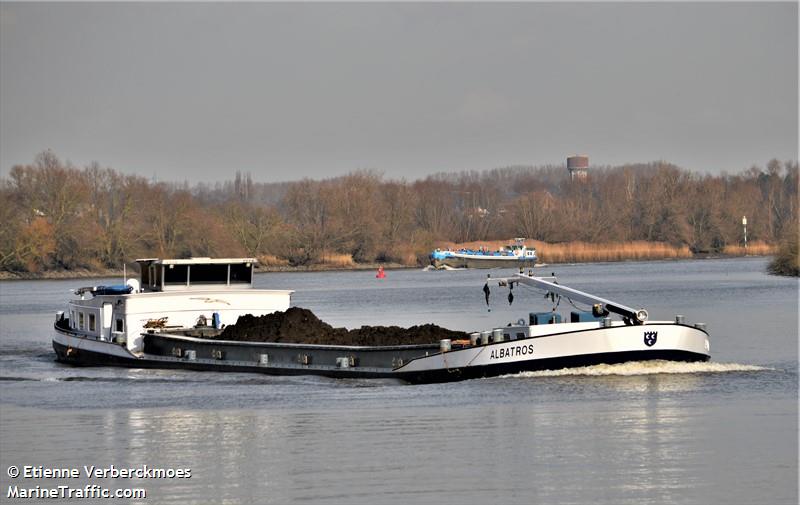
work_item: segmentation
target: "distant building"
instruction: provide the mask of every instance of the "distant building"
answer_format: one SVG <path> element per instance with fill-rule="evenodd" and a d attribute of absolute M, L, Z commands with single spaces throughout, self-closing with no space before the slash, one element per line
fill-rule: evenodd
<path fill-rule="evenodd" d="M 585 179 L 587 175 L 589 166 L 589 158 L 585 155 L 575 155 L 567 157 L 567 168 L 569 172 L 571 180 L 580 179 Z"/>

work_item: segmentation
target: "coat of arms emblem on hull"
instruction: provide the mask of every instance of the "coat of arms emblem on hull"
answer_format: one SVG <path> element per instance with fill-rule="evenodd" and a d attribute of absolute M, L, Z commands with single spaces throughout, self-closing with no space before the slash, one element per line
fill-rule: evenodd
<path fill-rule="evenodd" d="M 644 343 L 649 347 L 653 346 L 656 343 L 657 339 L 657 332 L 655 331 L 647 331 L 645 332 L 644 333 Z"/>

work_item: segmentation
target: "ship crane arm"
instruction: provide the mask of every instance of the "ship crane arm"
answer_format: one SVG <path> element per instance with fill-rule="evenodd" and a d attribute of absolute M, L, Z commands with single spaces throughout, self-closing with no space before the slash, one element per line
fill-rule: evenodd
<path fill-rule="evenodd" d="M 644 308 L 636 309 L 572 288 L 556 283 L 556 277 L 537 277 L 521 273 L 513 277 L 489 279 L 487 281 L 494 281 L 502 286 L 517 283 L 542 290 L 564 296 L 574 301 L 590 304 L 594 306 L 599 305 L 609 312 L 617 314 L 636 325 L 644 324 L 648 318 L 648 313 Z"/>

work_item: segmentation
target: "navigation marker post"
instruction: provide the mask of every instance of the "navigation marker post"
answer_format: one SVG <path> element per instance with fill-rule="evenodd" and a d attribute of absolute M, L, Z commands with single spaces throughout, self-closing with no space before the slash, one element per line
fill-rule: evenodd
<path fill-rule="evenodd" d="M 746 216 L 742 216 L 742 222 L 744 234 L 744 242 L 745 256 L 747 253 L 747 230 L 746 225 L 747 227 L 747 221 Z"/>

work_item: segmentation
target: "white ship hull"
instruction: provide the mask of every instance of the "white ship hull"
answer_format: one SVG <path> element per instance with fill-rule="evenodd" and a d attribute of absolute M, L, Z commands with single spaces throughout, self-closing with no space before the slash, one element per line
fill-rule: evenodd
<path fill-rule="evenodd" d="M 707 332 L 694 327 L 668 322 L 655 322 L 633 326 L 619 322 L 611 327 L 598 327 L 597 323 L 570 323 L 530 327 L 533 336 L 526 338 L 470 347 L 418 358 L 396 369 L 397 376 L 409 382 L 441 382 L 516 373 L 527 371 L 607 364 L 644 360 L 708 361 L 710 349 Z M 516 328 L 508 328 L 512 335 Z M 538 335 L 536 331 L 550 331 Z"/>
<path fill-rule="evenodd" d="M 295 344 L 248 343 L 184 338 L 165 335 L 151 337 L 162 340 L 162 349 L 175 351 L 175 346 L 206 354 L 209 348 L 222 350 L 221 359 L 188 359 L 164 352 L 158 354 L 132 353 L 122 346 L 109 342 L 93 340 L 56 326 L 53 344 L 60 361 L 81 365 L 109 365 L 146 368 L 183 368 L 199 370 L 255 372 L 278 375 L 314 374 L 340 378 L 396 378 L 413 383 L 445 382 L 531 371 L 649 360 L 694 361 L 707 361 L 709 357 L 708 335 L 704 330 L 669 322 L 655 322 L 632 327 L 621 323 L 610 327 L 598 327 L 599 323 L 566 323 L 549 325 L 506 327 L 510 337 L 518 332 L 526 336 L 514 340 L 467 346 L 442 352 L 421 349 L 409 360 L 409 349 L 335 346 L 299 346 Z M 264 366 L 258 362 L 265 351 L 274 357 L 282 352 L 293 356 L 300 351 L 310 357 L 307 365 L 285 362 Z M 368 361 L 367 355 L 382 354 L 385 363 L 341 369 L 336 366 L 336 357 L 342 355 L 353 356 L 355 363 Z M 404 364 L 394 366 L 403 352 Z"/>

